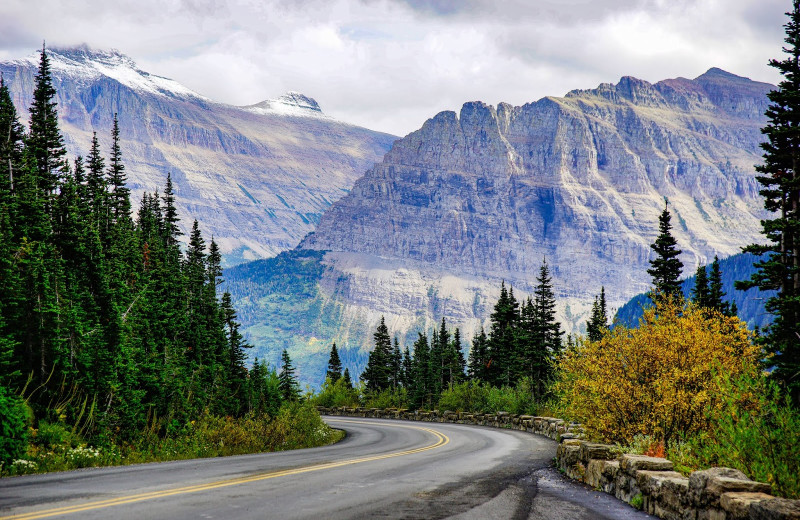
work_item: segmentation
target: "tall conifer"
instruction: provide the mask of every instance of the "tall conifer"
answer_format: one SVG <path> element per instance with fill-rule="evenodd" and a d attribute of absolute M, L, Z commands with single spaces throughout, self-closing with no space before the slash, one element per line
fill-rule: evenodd
<path fill-rule="evenodd" d="M 655 258 L 650 261 L 651 267 L 647 272 L 653 277 L 653 288 L 656 293 L 666 296 L 681 296 L 681 290 L 679 281 L 682 269 L 682 264 L 678 257 L 682 252 L 677 246 L 677 242 L 671 232 L 671 216 L 665 203 L 665 208 L 659 218 L 659 234 L 651 247 L 655 254 Z"/>

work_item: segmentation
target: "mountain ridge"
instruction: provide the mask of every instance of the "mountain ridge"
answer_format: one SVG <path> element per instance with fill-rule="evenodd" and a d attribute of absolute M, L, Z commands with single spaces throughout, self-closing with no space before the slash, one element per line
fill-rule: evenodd
<path fill-rule="evenodd" d="M 134 61 L 118 51 L 97 51 L 81 47 L 67 50 L 49 49 L 62 131 L 69 154 L 87 156 L 93 131 L 97 131 L 102 150 L 108 150 L 114 113 L 119 115 L 122 151 L 134 203 L 147 191 L 163 188 L 168 173 L 172 173 L 178 209 L 186 219 L 180 223 L 185 239 L 195 217 L 205 235 L 215 237 L 223 253 L 226 265 L 272 256 L 295 246 L 312 229 L 324 210 L 349 190 L 355 180 L 382 157 L 397 137 L 337 121 L 321 113 L 315 118 L 288 110 L 268 110 L 256 113 L 240 107 L 214 102 L 171 80 L 139 70 Z M 30 57 L 0 63 L 0 67 L 22 121 L 27 120 L 38 59 Z M 305 102 L 313 110 L 316 101 L 303 95 L 283 96 L 283 106 L 291 108 L 288 101 Z"/>
<path fill-rule="evenodd" d="M 370 333 L 382 316 L 393 333 L 410 343 L 416 331 L 432 328 L 443 316 L 468 339 L 488 318 L 502 279 L 522 298 L 532 293 L 542 260 L 547 260 L 559 302 L 559 318 L 568 331 L 579 331 L 602 285 L 610 306 L 618 306 L 650 286 L 646 272 L 659 216 L 667 199 L 684 265 L 690 270 L 716 256 L 725 257 L 760 237 L 760 219 L 766 216 L 752 166 L 760 161 L 760 140 L 770 86 L 713 69 L 693 80 L 673 79 L 653 84 L 630 77 L 562 97 L 548 97 L 520 106 L 466 102 L 459 112 L 441 111 L 391 147 L 382 160 L 356 181 L 351 191 L 326 210 L 316 228 L 296 247 L 298 252 L 314 250 L 320 253 L 306 262 L 319 262 L 313 300 L 291 299 L 294 312 L 293 324 L 268 329 L 282 306 L 258 307 L 262 294 L 237 276 L 229 288 L 240 298 L 248 333 L 262 356 L 279 343 L 303 363 L 320 370 L 310 353 L 325 342 L 335 340 L 342 351 L 364 352 L 370 348 Z M 267 281 L 282 276 L 266 263 L 258 276 Z"/>

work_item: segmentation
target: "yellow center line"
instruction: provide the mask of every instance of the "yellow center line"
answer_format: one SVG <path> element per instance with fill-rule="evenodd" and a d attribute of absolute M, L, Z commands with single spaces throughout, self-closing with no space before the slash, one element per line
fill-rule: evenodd
<path fill-rule="evenodd" d="M 216 481 L 208 483 L 124 496 L 110 499 L 16 515 L 0 517 L 0 520 L 32 520 L 60 515 L 64 515 L 171 496 L 191 493 L 250 483 L 274 478 L 293 475 L 379 460 L 415 454 L 437 448 L 448 444 L 450 440 L 447 436 L 433 429 L 418 426 L 400 425 L 382 422 L 374 422 L 336 419 L 335 422 L 378 425 L 377 424 L 394 427 L 416 429 L 433 434 L 438 439 L 435 443 L 419 448 L 386 454 L 350 459 L 342 461 L 316 464 L 293 469 L 275 471 L 248 476 Z"/>

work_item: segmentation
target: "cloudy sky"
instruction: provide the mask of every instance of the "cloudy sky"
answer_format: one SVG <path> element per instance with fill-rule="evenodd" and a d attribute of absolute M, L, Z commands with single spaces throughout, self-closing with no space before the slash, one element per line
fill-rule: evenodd
<path fill-rule="evenodd" d="M 28 55 L 45 40 L 56 47 L 83 44 L 102 49 L 115 48 L 132 57 L 142 70 L 173 78 L 213 100 L 235 104 L 251 104 L 293 89 L 315 98 L 329 116 L 375 129 L 404 136 L 440 110 L 458 109 L 464 101 L 479 100 L 494 104 L 503 101 L 518 105 L 549 95 L 559 96 L 574 88 L 589 88 L 630 75 L 654 82 L 668 77 L 696 77 L 713 65 L 756 80 L 775 83 L 780 79 L 766 61 L 780 55 L 786 11 L 792 6 L 788 0 L 229 0 L 1 0 L 0 5 L 0 60 Z"/>

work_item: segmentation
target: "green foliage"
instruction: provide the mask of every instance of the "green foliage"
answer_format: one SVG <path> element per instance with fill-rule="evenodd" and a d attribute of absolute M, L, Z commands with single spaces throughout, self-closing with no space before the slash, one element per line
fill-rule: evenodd
<path fill-rule="evenodd" d="M 371 408 L 409 408 L 408 392 L 405 388 L 397 387 L 391 387 L 380 391 L 365 391 L 364 400 L 364 407 Z"/>
<path fill-rule="evenodd" d="M 438 403 L 438 409 L 443 410 L 484 413 L 492 413 L 500 411 L 517 414 L 536 414 L 541 408 L 541 403 L 537 403 L 533 398 L 532 381 L 527 378 L 523 378 L 513 387 L 496 387 L 489 384 L 475 380 L 453 385 L 443 391 Z"/>
<path fill-rule="evenodd" d="M 341 406 L 354 407 L 360 406 L 359 391 L 351 387 L 351 385 L 343 376 L 334 381 L 329 378 L 327 378 L 319 392 L 311 396 L 309 400 L 314 406 L 331 407 L 337 407 Z"/>
<path fill-rule="evenodd" d="M 724 466 L 739 469 L 753 479 L 770 483 L 775 495 L 800 499 L 800 411 L 793 407 L 788 396 L 782 393 L 778 385 L 761 374 L 751 370 L 733 378 L 722 370 L 717 375 L 722 403 L 719 410 L 707 410 L 713 429 L 689 439 L 695 459 L 687 463 L 703 466 Z"/>
<path fill-rule="evenodd" d="M 291 402 L 280 407 L 274 416 L 262 413 L 250 413 L 238 418 L 205 413 L 194 420 L 167 429 L 157 420 L 129 443 L 99 447 L 89 445 L 60 425 L 48 424 L 44 425 L 48 433 L 43 433 L 41 424 L 37 434 L 38 440 L 28 448 L 28 453 L 14 463 L 3 467 L 0 475 L 13 475 L 135 463 L 223 456 L 314 447 L 331 443 L 341 439 L 342 433 L 325 425 L 311 403 Z M 170 435 L 158 434 L 162 431 L 172 431 Z"/>
<path fill-rule="evenodd" d="M 148 424 L 159 424 L 163 434 L 204 413 L 240 417 L 254 409 L 277 411 L 282 399 L 271 392 L 269 375 L 265 372 L 251 379 L 245 366 L 244 343 L 229 294 L 218 300 L 217 289 L 221 273 L 219 248 L 213 241 L 208 247 L 195 221 L 186 253 L 181 252 L 174 189 L 170 175 L 163 195 L 144 193 L 135 221 L 132 217 L 120 136 L 124 131 L 115 115 L 109 161 L 104 160 L 95 134 L 87 161 L 78 157 L 70 168 L 59 129 L 48 55 L 44 48 L 35 84 L 28 136 L 23 135 L 5 84 L 0 87 L 0 225 L 0 383 L 11 389 L 26 388 L 25 397 L 32 409 L 43 439 L 55 434 L 59 423 L 97 445 L 109 445 L 136 439 Z"/>
<path fill-rule="evenodd" d="M 28 439 L 27 410 L 23 401 L 17 396 L 9 393 L 5 386 L 0 386 L 0 469 L 10 465 L 13 461 L 22 457 L 26 450 Z"/>

